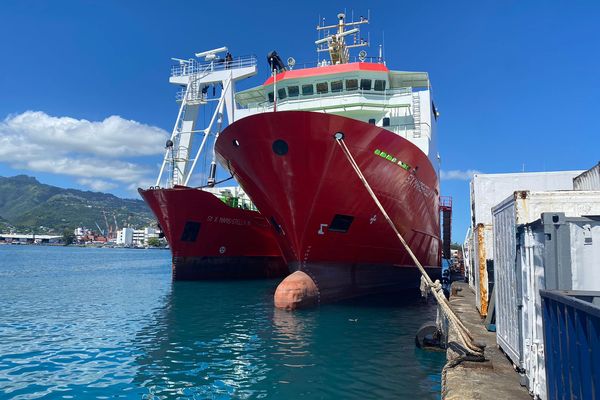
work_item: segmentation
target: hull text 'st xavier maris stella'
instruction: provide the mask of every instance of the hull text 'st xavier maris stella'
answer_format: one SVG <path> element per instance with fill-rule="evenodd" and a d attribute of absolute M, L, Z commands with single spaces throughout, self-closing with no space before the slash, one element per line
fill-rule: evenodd
<path fill-rule="evenodd" d="M 420 273 L 355 173 L 333 135 L 343 133 L 345 143 L 393 222 L 420 261 L 434 278 L 440 274 L 439 186 L 437 173 L 433 163 L 437 163 L 434 129 L 436 115 L 427 74 L 391 71 L 381 62 L 362 62 L 348 62 L 348 51 L 343 39 L 359 29 L 345 31 L 345 27 L 359 25 L 367 20 L 347 24 L 340 13 L 336 33 L 318 41 L 325 45 L 332 59 L 314 68 L 286 70 L 277 56 L 270 54 L 274 75 L 261 86 L 238 93 L 235 100 L 246 109 L 237 110 L 237 118 L 221 134 L 215 146 L 222 165 L 227 165 L 276 232 L 275 236 L 291 271 L 295 271 L 280 284 L 275 295 L 275 306 L 291 309 L 301 306 L 379 291 L 418 288 Z"/>
<path fill-rule="evenodd" d="M 154 213 L 171 248 L 173 280 L 243 279 L 258 278 L 272 278 L 286 276 L 286 271 L 273 232 L 265 218 L 256 211 L 238 207 L 233 204 L 227 204 L 209 191 L 182 186 L 176 186 L 172 188 L 154 188 L 138 191 Z M 234 196 L 225 200 L 238 200 Z"/>

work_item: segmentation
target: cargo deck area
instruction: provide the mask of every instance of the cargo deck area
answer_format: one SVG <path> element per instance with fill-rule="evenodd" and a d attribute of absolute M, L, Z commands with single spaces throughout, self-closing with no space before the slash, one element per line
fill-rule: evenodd
<path fill-rule="evenodd" d="M 461 282 L 453 282 L 452 287 L 452 294 L 450 298 L 451 307 L 472 334 L 477 342 L 485 343 L 485 362 L 464 361 L 453 367 L 450 367 L 451 363 L 460 358 L 462 354 L 460 345 L 458 345 L 457 334 L 451 327 L 449 328 L 447 358 L 448 362 L 442 373 L 442 398 L 448 400 L 488 399 L 495 400 L 502 399 L 531 400 L 531 397 L 525 387 L 521 386 L 519 376 L 508 359 L 497 346 L 495 332 L 488 332 L 475 306 L 475 294 L 468 284 Z"/>

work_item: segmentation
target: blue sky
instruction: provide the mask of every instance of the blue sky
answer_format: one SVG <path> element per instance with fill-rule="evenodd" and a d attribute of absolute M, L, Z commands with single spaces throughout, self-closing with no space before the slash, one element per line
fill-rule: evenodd
<path fill-rule="evenodd" d="M 600 3 L 587 1 L 471 1 L 393 1 L 213 2 L 191 1 L 4 1 L 0 3 L 0 34 L 3 39 L 0 54 L 0 175 L 7 176 L 23 173 L 36 176 L 42 182 L 65 187 L 105 189 L 121 196 L 133 197 L 135 184 L 149 182 L 155 177 L 166 132 L 170 132 L 176 116 L 175 88 L 168 84 L 170 57 L 189 58 L 196 51 L 228 45 L 234 55 L 257 54 L 261 70 L 256 78 L 244 84 L 243 88 L 262 82 L 268 74 L 264 60 L 268 51 L 275 49 L 285 58 L 292 56 L 299 62 L 316 60 L 313 43 L 319 14 L 331 22 L 342 9 L 365 15 L 370 8 L 371 22 L 363 32 L 370 32 L 372 47 L 367 51 L 374 56 L 385 31 L 385 56 L 391 69 L 429 71 L 440 116 L 438 130 L 443 169 L 454 179 L 442 179 L 442 194 L 454 196 L 454 241 L 462 241 L 469 220 L 467 171 L 503 172 L 588 169 L 600 160 L 600 130 L 597 116 L 600 103 Z"/>

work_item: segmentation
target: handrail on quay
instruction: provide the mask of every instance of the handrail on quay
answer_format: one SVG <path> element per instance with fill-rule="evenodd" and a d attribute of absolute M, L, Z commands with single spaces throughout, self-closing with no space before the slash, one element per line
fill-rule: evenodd
<path fill-rule="evenodd" d="M 600 291 L 578 291 L 540 290 L 542 306 L 542 313 L 547 393 L 547 400 L 570 399 L 600 399 Z"/>

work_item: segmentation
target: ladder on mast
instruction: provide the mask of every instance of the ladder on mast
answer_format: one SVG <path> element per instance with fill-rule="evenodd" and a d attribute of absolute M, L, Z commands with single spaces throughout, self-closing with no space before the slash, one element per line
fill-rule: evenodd
<path fill-rule="evenodd" d="M 162 164 L 156 182 L 155 187 L 161 187 L 161 182 L 168 188 L 178 185 L 187 185 L 201 153 L 214 126 L 221 130 L 224 114 L 226 113 L 228 123 L 233 122 L 235 107 L 234 101 L 235 81 L 255 75 L 257 71 L 256 62 L 256 57 L 252 56 L 241 57 L 234 59 L 230 57 L 226 60 L 218 57 L 217 54 L 228 51 L 226 47 L 195 54 L 198 57 L 204 57 L 205 63 L 201 63 L 193 59 L 187 60 L 172 58 L 180 63 L 172 68 L 170 82 L 183 88 L 176 94 L 176 100 L 181 103 L 171 136 L 166 145 Z M 195 129 L 200 108 L 211 101 L 218 101 L 209 125 L 200 129 Z M 208 95 L 208 89 L 211 85 L 215 87 L 221 85 L 220 95 L 210 99 Z M 192 155 L 195 134 L 201 134 L 203 138 L 195 156 Z"/>

